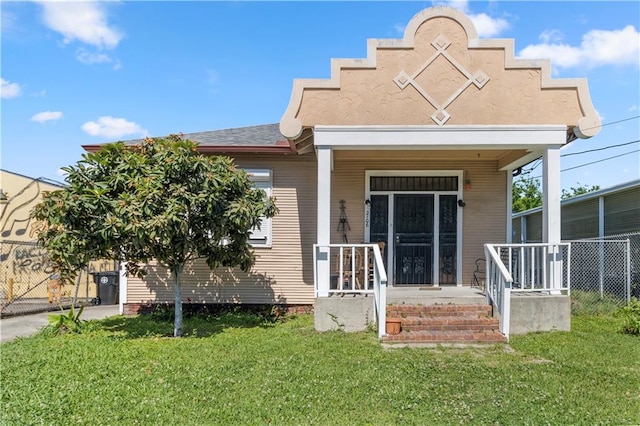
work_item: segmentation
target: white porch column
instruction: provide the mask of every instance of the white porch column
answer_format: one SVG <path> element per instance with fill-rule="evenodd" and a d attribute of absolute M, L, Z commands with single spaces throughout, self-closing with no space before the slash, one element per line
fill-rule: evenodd
<path fill-rule="evenodd" d="M 331 207 L 331 185 L 332 163 L 332 148 L 325 146 L 316 146 L 317 160 L 317 242 L 318 246 L 330 244 L 331 219 L 330 215 Z M 329 294 L 330 280 L 330 250 L 327 248 L 319 247 L 317 253 L 316 277 L 318 290 L 317 297 L 327 297 Z"/>
<path fill-rule="evenodd" d="M 512 207 L 513 201 L 513 170 L 510 169 L 506 170 L 507 176 L 506 188 L 507 194 L 506 192 L 507 203 L 506 201 L 507 209 L 507 219 L 506 240 L 505 240 L 507 244 L 511 244 L 513 241 L 513 221 L 512 217 L 513 213 Z"/>
<path fill-rule="evenodd" d="M 561 242 L 561 190 L 560 167 L 560 146 L 548 146 L 545 150 L 543 156 L 543 232 L 542 237 L 544 242 L 553 244 Z M 560 288 L 562 285 L 562 260 L 561 253 L 550 253 L 549 276 L 551 288 Z"/>

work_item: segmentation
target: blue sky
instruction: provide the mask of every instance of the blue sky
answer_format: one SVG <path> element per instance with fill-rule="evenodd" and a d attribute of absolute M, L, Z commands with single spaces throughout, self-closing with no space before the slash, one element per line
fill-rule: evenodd
<path fill-rule="evenodd" d="M 331 58 L 366 57 L 366 38 L 400 38 L 411 17 L 434 2 L 91 2 L 2 2 L 1 64 L 2 94 L 2 127 L 1 168 L 30 176 L 61 180 L 60 167 L 76 163 L 83 152 L 81 145 L 137 138 L 144 135 L 159 136 L 278 122 L 287 107 L 294 78 L 329 78 Z M 605 187 L 640 178 L 640 33 L 640 1 L 468 2 L 445 2 L 462 10 L 472 18 L 482 38 L 515 38 L 516 56 L 551 59 L 554 78 L 588 77 L 592 101 L 604 124 L 600 134 L 588 140 L 578 140 L 562 150 L 562 169 L 562 184 L 564 189 L 579 184 Z M 539 165 L 527 176 L 539 176 L 543 168 Z M 567 155 L 591 150 L 598 150 L 580 155 Z"/>

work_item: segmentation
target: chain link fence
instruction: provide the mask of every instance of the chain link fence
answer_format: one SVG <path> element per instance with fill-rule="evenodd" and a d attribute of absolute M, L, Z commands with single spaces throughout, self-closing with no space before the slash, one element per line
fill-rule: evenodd
<path fill-rule="evenodd" d="M 0 317 L 32 313 L 67 308 L 73 303 L 80 304 L 89 304 L 96 297 L 97 289 L 96 285 L 93 281 L 92 272 L 116 270 L 116 264 L 112 261 L 100 261 L 92 262 L 86 270 L 81 271 L 74 283 L 63 284 L 55 274 L 45 250 L 35 242 L 23 242 L 2 240 L 0 244 Z"/>
<path fill-rule="evenodd" d="M 571 263 L 570 267 L 572 310 L 573 314 L 588 314 L 611 313 L 620 307 L 626 305 L 632 297 L 640 298 L 640 233 L 634 233 L 595 239 L 571 241 Z"/>

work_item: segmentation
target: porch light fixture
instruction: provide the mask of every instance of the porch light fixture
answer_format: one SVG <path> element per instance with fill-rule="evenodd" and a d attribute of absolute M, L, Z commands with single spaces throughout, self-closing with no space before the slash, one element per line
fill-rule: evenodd
<path fill-rule="evenodd" d="M 459 207 L 465 207 L 466 205 L 466 203 L 461 199 L 459 199 L 457 203 Z"/>

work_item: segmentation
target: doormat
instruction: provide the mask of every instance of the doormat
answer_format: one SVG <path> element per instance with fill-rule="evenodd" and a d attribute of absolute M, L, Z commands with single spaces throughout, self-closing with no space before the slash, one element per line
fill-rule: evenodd
<path fill-rule="evenodd" d="M 437 291 L 441 290 L 441 287 L 429 286 L 431 287 L 420 287 L 420 290 L 439 290 Z"/>

